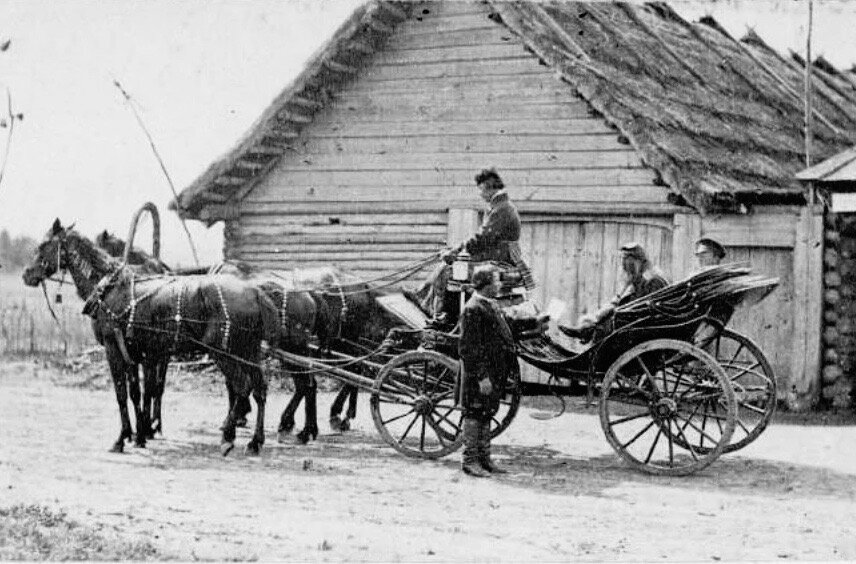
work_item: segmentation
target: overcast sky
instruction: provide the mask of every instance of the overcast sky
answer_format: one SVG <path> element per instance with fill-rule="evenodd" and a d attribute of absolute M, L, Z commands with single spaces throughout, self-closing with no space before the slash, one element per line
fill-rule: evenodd
<path fill-rule="evenodd" d="M 54 218 L 76 223 L 87 236 L 106 228 L 125 236 L 131 215 L 145 200 L 154 201 L 162 211 L 163 256 L 169 263 L 192 264 L 191 253 L 176 215 L 165 208 L 172 195 L 135 119 L 110 81 L 117 77 L 143 109 L 143 116 L 179 191 L 193 181 L 211 162 L 231 147 L 274 97 L 298 72 L 308 58 L 361 1 L 357 0 L 192 0 L 156 0 L 115 2 L 0 0 L 0 40 L 12 39 L 11 47 L 0 55 L 0 83 L 10 89 L 15 111 L 26 115 L 16 126 L 6 171 L 0 190 L 0 228 L 41 239 Z M 738 38 L 751 25 L 774 48 L 805 51 L 806 2 L 791 0 L 671 1 L 672 6 L 692 21 L 709 12 Z M 815 1 L 813 53 L 822 54 L 839 67 L 850 67 L 856 60 L 856 1 Z M 221 257 L 222 233 L 220 227 L 207 230 L 196 222 L 189 222 L 203 263 L 215 262 Z M 146 249 L 150 244 L 148 231 L 136 239 Z M 6 130 L 0 129 L 0 152 L 5 148 Z"/>

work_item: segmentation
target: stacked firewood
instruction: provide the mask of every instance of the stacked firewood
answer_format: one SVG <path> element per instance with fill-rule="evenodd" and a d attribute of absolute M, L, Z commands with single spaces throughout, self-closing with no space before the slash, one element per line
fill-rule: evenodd
<path fill-rule="evenodd" d="M 832 407 L 848 407 L 852 406 L 853 374 L 856 370 L 856 288 L 856 218 L 829 213 L 825 219 L 824 254 L 824 328 L 822 336 L 823 341 L 822 396 L 825 403 Z"/>

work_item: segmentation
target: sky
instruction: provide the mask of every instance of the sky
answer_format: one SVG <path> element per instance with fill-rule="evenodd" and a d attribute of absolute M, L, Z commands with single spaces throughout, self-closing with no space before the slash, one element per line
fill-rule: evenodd
<path fill-rule="evenodd" d="M 172 193 L 142 131 L 112 81 L 117 78 L 134 99 L 178 192 L 188 185 L 216 159 L 232 147 L 279 92 L 298 74 L 304 64 L 362 0 L 131 0 L 119 1 L 0 0 L 0 43 L 11 38 L 10 49 L 0 53 L 0 96 L 9 88 L 15 113 L 22 112 L 25 119 L 16 123 L 0 192 L 0 228 L 41 239 L 56 216 L 91 236 L 106 228 L 125 238 L 132 214 L 146 201 L 153 201 L 162 212 L 162 258 L 172 265 L 193 265 L 190 247 L 176 214 L 166 209 Z M 733 35 L 741 37 L 749 26 L 781 53 L 791 49 L 804 53 L 808 0 L 685 0 L 669 2 L 683 17 L 693 20 L 711 14 Z M 846 69 L 856 62 L 856 0 L 814 0 L 813 52 Z M 202 265 L 219 261 L 222 255 L 222 223 L 207 230 L 201 222 L 188 222 Z M 143 222 L 135 242 L 144 249 L 150 249 L 151 227 Z M 0 128 L 0 160 L 5 149 L 7 130 Z"/>

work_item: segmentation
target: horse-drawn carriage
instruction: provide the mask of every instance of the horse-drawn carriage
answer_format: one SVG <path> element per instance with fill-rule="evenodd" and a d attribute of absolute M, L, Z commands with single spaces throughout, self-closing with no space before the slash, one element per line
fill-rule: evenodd
<path fill-rule="evenodd" d="M 590 401 L 597 395 L 601 425 L 609 443 L 624 460 L 647 473 L 685 475 L 706 467 L 723 453 L 745 447 L 762 433 L 776 406 L 776 382 L 769 363 L 750 339 L 725 328 L 721 309 L 756 303 L 776 287 L 777 280 L 753 276 L 744 264 L 713 267 L 616 309 L 585 349 L 573 351 L 550 338 L 536 312 L 515 303 L 513 287 L 508 302 L 518 357 L 566 384 L 584 385 Z M 385 442 L 408 456 L 439 458 L 457 450 L 462 444 L 457 334 L 428 327 L 425 314 L 402 291 L 377 292 L 378 286 L 362 281 L 346 284 L 336 278 L 322 286 L 297 288 L 279 285 L 273 325 L 289 326 L 295 302 L 290 292 L 310 290 L 338 304 L 338 330 L 341 334 L 350 295 L 368 296 L 377 309 L 364 309 L 362 315 L 383 311 L 400 325 L 376 341 L 366 339 L 345 349 L 311 343 L 297 351 L 275 342 L 271 353 L 305 374 L 322 373 L 370 392 L 373 421 Z M 264 441 L 263 416 L 264 391 L 255 361 L 262 334 L 245 335 L 255 344 L 239 356 L 229 349 L 230 331 L 238 332 L 229 298 L 222 293 L 227 282 L 196 279 L 198 302 L 187 301 L 185 284 L 173 273 L 160 282 L 154 277 L 136 279 L 147 290 L 135 295 L 133 273 L 127 274 L 124 262 L 109 262 L 89 241 L 56 222 L 24 277 L 30 285 L 37 285 L 59 270 L 71 270 L 80 295 L 99 309 L 114 375 L 118 397 L 133 363 L 162 357 L 174 344 L 183 343 L 212 352 L 225 372 L 231 397 L 234 386 L 252 386 L 260 411 L 252 446 L 256 452 Z M 519 376 L 511 378 L 492 426 L 493 437 L 503 432 L 517 414 L 522 389 Z M 246 284 L 244 313 L 248 323 L 271 325 L 257 285 Z M 147 353 L 141 344 L 125 343 L 131 333 L 148 333 L 159 339 Z M 224 433 L 224 454 L 234 441 L 234 404 L 231 400 Z M 146 326 L 133 318 L 142 306 L 164 327 Z M 131 435 L 125 407 L 122 432 L 115 448 Z M 195 334 L 183 311 L 196 306 Z M 368 325 L 373 321 L 351 314 L 351 325 Z M 462 301 L 467 289 L 466 280 L 455 276 Z M 150 304 L 162 293 L 162 303 Z"/>
<path fill-rule="evenodd" d="M 760 349 L 748 338 L 725 328 L 715 310 L 757 303 L 776 287 L 778 281 L 754 276 L 745 265 L 726 265 L 709 269 L 648 296 L 617 308 L 588 346 L 574 353 L 538 329 L 538 315 L 520 317 L 520 306 L 509 307 L 518 357 L 566 384 L 584 384 L 590 400 L 597 395 L 601 425 L 609 443 L 630 465 L 654 474 L 685 475 L 704 468 L 721 455 L 746 446 L 760 435 L 776 410 L 776 384 L 772 369 Z M 335 362 L 350 362 L 349 356 L 332 354 L 332 364 L 319 357 L 307 358 L 281 351 L 276 353 L 289 362 L 313 370 L 324 370 L 341 380 L 371 391 L 371 411 L 376 428 L 387 443 L 405 455 L 439 459 L 461 447 L 461 409 L 458 403 L 459 368 L 456 335 L 427 327 L 425 317 L 401 294 L 383 297 L 385 307 L 396 314 L 410 329 L 392 331 L 381 351 L 359 362 L 375 371 L 372 378 L 336 366 Z M 517 413 L 522 389 L 519 376 L 511 379 L 492 426 L 493 437 L 505 431 Z"/>

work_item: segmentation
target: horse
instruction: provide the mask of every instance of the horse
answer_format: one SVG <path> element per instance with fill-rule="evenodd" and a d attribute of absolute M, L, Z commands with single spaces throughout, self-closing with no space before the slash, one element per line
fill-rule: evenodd
<path fill-rule="evenodd" d="M 166 374 L 169 362 L 167 358 L 156 366 L 150 380 L 144 382 L 144 398 L 142 406 L 135 406 L 135 413 L 145 412 L 146 416 L 141 420 L 137 417 L 137 434 L 143 433 L 145 439 L 153 439 L 156 433 L 163 435 L 162 399 L 166 381 Z M 143 251 L 133 247 L 128 254 L 128 266 L 138 274 L 167 274 L 173 271 L 167 264 Z M 125 242 L 105 229 L 95 237 L 95 245 L 104 250 L 114 258 L 124 257 L 125 249 Z M 133 402 L 139 402 L 139 386 L 138 367 L 134 366 L 129 373 L 130 396 Z M 246 418 L 242 416 L 239 409 L 237 426 L 246 426 Z M 140 428 L 143 423 L 148 423 L 148 429 Z M 139 438 L 136 445 L 144 447 L 145 441 L 140 445 Z"/>
<path fill-rule="evenodd" d="M 23 274 L 24 284 L 34 287 L 59 271 L 69 271 L 79 294 L 86 304 L 83 312 L 95 320 L 96 338 L 105 348 L 119 408 L 121 424 L 119 437 L 111 447 L 111 452 L 123 452 L 125 440 L 131 440 L 132 434 L 127 408 L 126 375 L 135 364 L 141 364 L 147 373 L 171 354 L 189 352 L 208 352 L 225 376 L 230 396 L 248 397 L 251 393 L 258 408 L 254 435 L 246 447 L 247 454 L 258 454 L 264 442 L 264 418 L 267 384 L 259 364 L 263 341 L 276 344 L 280 338 L 280 310 L 260 288 L 230 275 L 162 276 L 139 276 L 70 227 L 64 227 L 57 218 L 36 251 L 34 258 Z M 224 421 L 220 449 L 224 457 L 234 448 L 235 430 L 235 403 L 230 401 L 231 407 Z M 138 413 L 139 419 L 145 421 L 146 413 Z"/>

